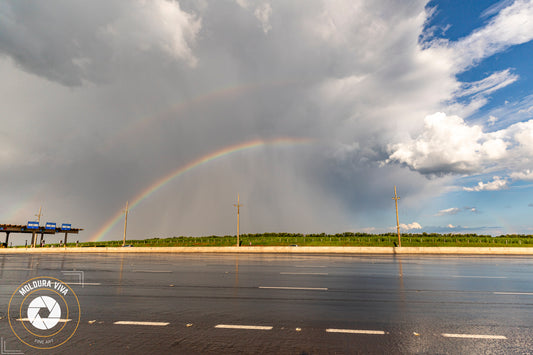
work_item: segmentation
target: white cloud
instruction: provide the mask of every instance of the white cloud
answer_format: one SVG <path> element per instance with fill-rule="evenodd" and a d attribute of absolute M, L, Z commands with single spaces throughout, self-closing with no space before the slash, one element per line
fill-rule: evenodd
<path fill-rule="evenodd" d="M 241 7 L 247 9 L 249 5 L 249 1 L 247 0 L 236 0 L 236 3 Z"/>
<path fill-rule="evenodd" d="M 423 131 L 418 137 L 395 145 L 389 145 L 390 156 L 388 161 L 396 161 L 404 163 L 413 169 L 423 173 L 437 174 L 442 173 L 469 173 L 477 171 L 481 167 L 483 162 L 501 159 L 506 155 L 507 143 L 496 135 L 483 133 L 481 127 L 476 125 L 470 126 L 461 118 L 457 116 L 448 116 L 442 112 L 425 117 Z"/>
<path fill-rule="evenodd" d="M 419 223 L 415 222 L 408 224 L 400 224 L 400 228 L 405 231 L 411 230 L 414 229 L 422 229 L 422 227 Z"/>
<path fill-rule="evenodd" d="M 498 118 L 494 116 L 490 115 L 488 120 L 489 124 L 489 126 L 493 126 L 498 120 Z"/>
<path fill-rule="evenodd" d="M 503 28 L 514 33 L 505 45 L 490 29 L 514 12 L 502 12 L 476 32 L 457 42 L 435 41 L 423 46 L 419 41 L 428 18 L 427 1 L 308 0 L 303 7 L 286 0 L 271 6 L 264 0 L 209 1 L 187 1 L 55 0 L 48 2 L 32 2 L 32 12 L 20 1 L 0 1 L 0 86 L 2 130 L 14 138 L 0 147 L 0 161 L 35 162 L 39 175 L 18 166 L 0 175 L 2 186 L 11 194 L 10 203 L 30 194 L 52 195 L 58 206 L 72 206 L 72 214 L 85 224 L 87 237 L 130 198 L 165 174 L 206 154 L 249 139 L 284 136 L 309 136 L 327 144 L 266 149 L 239 153 L 204 166 L 139 205 L 131 228 L 142 238 L 147 233 L 233 233 L 234 223 L 228 205 L 237 190 L 246 199 L 243 228 L 251 232 L 271 229 L 295 231 L 301 227 L 331 231 L 358 223 L 388 228 L 379 217 L 368 223 L 365 213 L 381 215 L 384 207 L 391 204 L 389 183 L 401 185 L 402 205 L 426 205 L 453 183 L 453 176 L 428 179 L 417 172 L 437 174 L 478 172 L 508 167 L 508 171 L 523 171 L 531 166 L 530 126 L 523 124 L 508 129 L 509 122 L 524 121 L 533 99 L 515 106 L 516 113 L 494 112 L 496 132 L 484 133 L 488 119 L 475 125 L 459 112 L 473 112 L 489 101 L 492 92 L 515 81 L 519 72 L 500 67 L 471 83 L 461 83 L 457 75 L 465 67 L 517 41 L 523 28 L 512 26 Z M 498 45 L 489 49 L 467 51 L 466 41 Z M 43 163 L 43 156 L 61 161 L 61 168 Z M 408 170 L 399 164 L 377 165 L 391 156 L 389 161 L 408 165 Z M 214 217 L 206 223 L 202 218 L 206 213 Z M 24 135 L 24 145 L 15 140 Z M 80 85 L 74 90 L 64 86 Z"/>
<path fill-rule="evenodd" d="M 533 171 L 529 169 L 525 169 L 527 170 L 516 172 L 514 172 L 510 174 L 510 178 L 514 180 L 531 181 L 533 181 Z"/>
<path fill-rule="evenodd" d="M 455 94 L 456 97 L 460 97 L 472 95 L 487 95 L 493 92 L 509 85 L 513 83 L 518 80 L 518 75 L 512 74 L 510 70 L 507 69 L 502 71 L 494 73 L 488 77 L 476 82 L 467 83 L 463 83 L 460 90 Z"/>
<path fill-rule="evenodd" d="M 439 211 L 435 216 L 436 216 L 455 215 L 456 214 L 462 210 L 454 206 L 454 208 L 450 208 Z"/>
<path fill-rule="evenodd" d="M 57 0 L 52 3 L 33 3 L 31 12 L 21 2 L 0 2 L 0 52 L 10 57 L 25 70 L 69 86 L 78 86 L 87 81 L 97 82 L 111 81 L 112 75 L 128 66 L 145 65 L 151 61 L 144 61 L 146 54 L 152 61 L 169 58 L 195 66 L 197 59 L 192 50 L 201 27 L 201 21 L 196 15 L 183 11 L 177 1 L 155 0 L 151 1 L 135 0 L 124 2 L 118 0 L 100 1 L 67 1 Z"/>
<path fill-rule="evenodd" d="M 451 224 L 448 224 L 447 227 L 451 229 L 455 228 L 457 227 Z"/>
<path fill-rule="evenodd" d="M 524 113 L 529 114 L 533 113 L 533 106 L 529 106 L 531 107 L 528 107 L 524 109 L 519 110 L 518 113 L 522 113 L 522 114 Z"/>
<path fill-rule="evenodd" d="M 496 191 L 506 189 L 508 188 L 508 180 L 504 179 L 502 179 L 498 176 L 494 176 L 493 178 L 494 180 L 486 183 L 480 182 L 478 182 L 478 185 L 473 187 L 463 187 L 463 190 L 468 191 Z"/>
<path fill-rule="evenodd" d="M 268 3 L 263 3 L 256 8 L 254 12 L 255 17 L 259 20 L 262 26 L 263 30 L 265 34 L 269 32 L 272 28 L 272 27 L 270 23 L 270 17 L 272 14 L 272 8 L 270 4 Z"/>
<path fill-rule="evenodd" d="M 115 49 L 126 45 L 128 49 L 135 48 L 141 51 L 161 50 L 178 59 L 184 60 L 191 66 L 196 65 L 197 59 L 193 54 L 191 48 L 201 27 L 201 21 L 194 16 L 181 10 L 179 3 L 165 0 L 138 1 L 132 3 L 127 13 L 106 26 L 102 32 L 102 36 L 111 41 Z"/>
<path fill-rule="evenodd" d="M 458 71 L 465 70 L 485 58 L 501 51 L 511 46 L 527 42 L 533 39 L 533 10 L 533 2 L 525 0 L 518 0 L 509 6 L 504 8 L 484 27 L 475 31 L 467 37 L 455 43 L 449 44 L 454 54 L 454 65 Z"/>

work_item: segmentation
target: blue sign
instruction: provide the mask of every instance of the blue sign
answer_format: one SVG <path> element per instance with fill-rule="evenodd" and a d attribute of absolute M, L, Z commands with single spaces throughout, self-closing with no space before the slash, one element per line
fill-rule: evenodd
<path fill-rule="evenodd" d="M 39 229 L 39 222 L 35 221 L 28 221 L 27 226 L 28 229 Z"/>
<path fill-rule="evenodd" d="M 62 224 L 61 229 L 64 230 L 71 230 L 71 224 Z"/>
<path fill-rule="evenodd" d="M 45 229 L 50 230 L 55 230 L 56 228 L 56 223 L 51 222 L 47 222 L 45 226 Z"/>

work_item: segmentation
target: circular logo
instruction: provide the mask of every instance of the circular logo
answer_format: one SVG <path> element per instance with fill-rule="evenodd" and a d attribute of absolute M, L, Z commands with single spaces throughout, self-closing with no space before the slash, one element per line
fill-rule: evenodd
<path fill-rule="evenodd" d="M 65 343 L 73 336 L 79 324 L 81 315 L 79 302 L 77 296 L 70 286 L 58 279 L 50 277 L 37 277 L 26 281 L 17 287 L 10 299 L 8 307 L 8 318 L 11 329 L 17 338 L 26 345 L 39 349 L 52 349 Z"/>
<path fill-rule="evenodd" d="M 52 328 L 58 324 L 61 317 L 61 308 L 58 303 L 54 298 L 47 296 L 39 296 L 29 303 L 27 312 L 29 321 L 31 325 L 38 329 L 43 330 L 47 330 Z M 47 317 L 43 315 L 47 313 Z"/>

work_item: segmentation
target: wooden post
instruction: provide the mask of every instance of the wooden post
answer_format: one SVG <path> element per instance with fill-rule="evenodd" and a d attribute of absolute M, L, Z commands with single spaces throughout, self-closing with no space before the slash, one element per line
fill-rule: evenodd
<path fill-rule="evenodd" d="M 234 204 L 235 207 L 237 207 L 237 247 L 241 246 L 240 245 L 240 239 L 239 241 L 240 235 L 240 207 L 243 206 L 239 203 L 240 201 L 240 197 L 238 193 L 238 199 L 237 204 Z"/>
<path fill-rule="evenodd" d="M 68 232 L 65 232 L 64 245 L 65 249 L 66 248 L 68 235 Z"/>
<path fill-rule="evenodd" d="M 396 190 L 396 186 L 394 186 L 394 195 L 393 199 L 395 200 L 396 212 L 397 226 L 398 242 L 398 246 L 401 247 L 401 243 L 400 228 L 399 222 L 398 207 L 398 200 L 401 198 L 397 196 Z"/>

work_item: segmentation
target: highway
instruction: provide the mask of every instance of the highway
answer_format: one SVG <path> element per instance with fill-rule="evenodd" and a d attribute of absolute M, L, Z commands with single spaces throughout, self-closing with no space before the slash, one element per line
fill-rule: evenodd
<path fill-rule="evenodd" d="M 50 352 L 29 347 L 15 337 L 8 322 L 8 304 L 17 287 L 27 280 L 40 276 L 54 277 L 68 283 L 78 297 L 81 310 L 80 323 L 73 336 L 64 344 L 54 349 L 53 353 L 141 354 L 166 353 L 193 354 L 372 354 L 376 353 L 475 354 L 503 353 L 520 354 L 533 353 L 533 258 L 517 256 L 417 256 L 245 254 L 100 254 L 0 254 L 0 330 L 2 354 L 28 354 Z"/>

